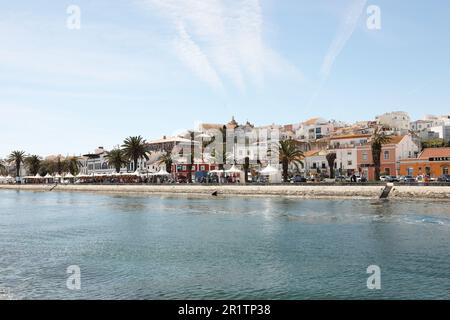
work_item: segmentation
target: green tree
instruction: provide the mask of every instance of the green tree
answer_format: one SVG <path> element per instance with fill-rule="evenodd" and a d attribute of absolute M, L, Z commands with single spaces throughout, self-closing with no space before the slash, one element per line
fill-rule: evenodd
<path fill-rule="evenodd" d="M 6 175 L 7 173 L 7 168 L 5 163 L 4 160 L 0 159 L 0 174 L 2 175 Z"/>
<path fill-rule="evenodd" d="M 190 158 L 187 165 L 188 172 L 187 175 L 187 181 L 188 183 L 192 183 L 192 167 L 194 163 L 195 159 L 194 158 L 194 150 L 195 146 L 194 144 L 195 132 L 193 131 L 189 131 L 190 139 L 190 150 L 189 154 Z"/>
<path fill-rule="evenodd" d="M 124 151 L 119 148 L 116 148 L 107 153 L 105 157 L 108 162 L 109 165 L 114 167 L 117 173 L 120 173 L 122 166 L 126 166 L 128 163 L 128 159 L 124 152 Z"/>
<path fill-rule="evenodd" d="M 248 176 L 250 165 L 250 160 L 248 156 L 246 158 L 245 156 L 243 168 L 244 170 L 245 183 L 247 184 L 248 182 Z"/>
<path fill-rule="evenodd" d="M 69 157 L 67 158 L 66 158 L 64 162 L 65 162 L 66 171 L 70 172 L 72 175 L 76 176 L 79 172 L 79 162 L 77 157 Z"/>
<path fill-rule="evenodd" d="M 304 154 L 299 148 L 295 140 L 284 140 L 279 143 L 279 158 L 282 165 L 283 174 L 283 178 L 284 182 L 288 182 L 288 172 L 289 164 L 292 163 L 303 165 L 302 161 L 304 158 Z"/>
<path fill-rule="evenodd" d="M 24 162 L 25 162 L 31 175 L 35 175 L 39 172 L 41 165 L 42 158 L 37 155 L 31 155 L 27 157 L 26 157 Z"/>
<path fill-rule="evenodd" d="M 12 151 L 7 160 L 10 163 L 14 163 L 16 171 L 16 177 L 20 177 L 20 172 L 21 166 L 24 162 L 25 158 L 25 152 L 23 151 Z"/>
<path fill-rule="evenodd" d="M 132 161 L 134 165 L 134 170 L 138 170 L 138 161 L 143 158 L 147 160 L 150 159 L 148 155 L 149 151 L 145 140 L 140 136 L 133 136 L 125 139 L 122 147 L 125 157 Z"/>
<path fill-rule="evenodd" d="M 333 152 L 332 153 L 328 153 L 326 156 L 327 161 L 330 169 L 330 178 L 333 179 L 334 177 L 334 164 L 337 157 L 337 154 Z"/>
<path fill-rule="evenodd" d="M 426 148 L 435 148 L 444 147 L 445 145 L 445 141 L 442 139 L 437 138 L 435 139 L 431 139 L 423 141 L 422 142 L 422 150 Z"/>
<path fill-rule="evenodd" d="M 161 155 L 158 160 L 158 164 L 164 164 L 168 173 L 171 173 L 172 165 L 173 161 L 172 157 L 172 153 L 168 151 L 167 151 Z"/>
<path fill-rule="evenodd" d="M 383 145 L 389 143 L 391 140 L 391 138 L 385 134 L 381 127 L 377 127 L 372 135 L 370 140 L 372 151 L 372 156 L 374 165 L 375 175 L 375 180 L 378 181 L 380 180 L 380 176 L 381 154 Z"/>

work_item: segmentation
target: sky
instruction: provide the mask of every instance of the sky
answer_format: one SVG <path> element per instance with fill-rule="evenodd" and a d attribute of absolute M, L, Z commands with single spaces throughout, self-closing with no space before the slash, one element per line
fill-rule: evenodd
<path fill-rule="evenodd" d="M 76 155 L 93 151 L 98 145 L 109 149 L 121 143 L 126 136 L 140 135 L 149 140 L 176 133 L 202 122 L 227 123 L 233 115 L 239 123 L 249 121 L 257 125 L 298 123 L 314 116 L 345 121 L 369 120 L 385 112 L 400 110 L 409 112 L 414 120 L 429 114 L 450 114 L 450 18 L 450 2 L 443 0 L 422 1 L 390 0 L 132 0 L 11 1 L 0 0 L 0 158 L 4 158 L 13 150 L 23 150 L 30 154 L 48 155 L 53 154 Z M 368 28 L 368 20 L 378 22 L 380 28 Z M 80 19 L 76 20 L 72 5 L 79 7 Z M 379 8 L 379 17 L 374 15 L 371 6 Z M 73 28 L 78 20 L 80 28 Z"/>

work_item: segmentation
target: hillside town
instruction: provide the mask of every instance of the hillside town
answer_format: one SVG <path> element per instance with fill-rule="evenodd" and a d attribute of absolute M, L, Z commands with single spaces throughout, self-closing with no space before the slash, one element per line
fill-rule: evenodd
<path fill-rule="evenodd" d="M 38 183 L 63 181 L 77 183 L 132 183 L 141 182 L 204 183 L 297 182 L 320 181 L 341 181 L 362 182 L 378 180 L 387 181 L 449 181 L 450 153 L 450 115 L 440 116 L 427 116 L 422 119 L 412 121 L 407 112 L 397 111 L 379 115 L 375 119 L 348 124 L 344 122 L 317 117 L 293 124 L 257 126 L 249 122 L 239 123 L 234 117 L 226 124 L 202 123 L 195 129 L 176 136 L 166 136 L 153 140 L 147 140 L 143 137 L 128 137 L 122 145 L 108 150 L 101 146 L 90 152 L 74 156 L 53 155 L 45 157 L 27 154 L 23 151 L 13 151 L 0 165 L 0 183 Z M 380 147 L 374 153 L 377 140 Z"/>

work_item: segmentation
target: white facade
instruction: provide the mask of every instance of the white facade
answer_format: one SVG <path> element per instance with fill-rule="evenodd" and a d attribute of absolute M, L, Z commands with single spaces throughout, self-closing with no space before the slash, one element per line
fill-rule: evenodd
<path fill-rule="evenodd" d="M 302 140 L 306 140 L 306 141 L 319 139 L 328 136 L 332 133 L 334 129 L 334 125 L 324 119 L 320 118 L 314 118 L 300 124 L 299 128 L 295 132 L 297 139 Z"/>
<path fill-rule="evenodd" d="M 110 166 L 106 158 L 107 152 L 103 147 L 98 147 L 94 153 L 84 155 L 79 161 L 80 166 L 79 169 L 79 173 L 83 175 L 102 174 L 108 174 L 112 173 L 116 171 L 114 167 Z M 121 168 L 120 172 L 132 172 L 136 171 L 133 164 L 131 160 L 128 165 Z M 141 159 L 138 163 L 138 170 L 146 170 L 146 165 L 145 160 Z"/>
<path fill-rule="evenodd" d="M 336 157 L 335 166 L 337 172 L 342 175 L 348 175 L 355 171 L 357 171 L 357 149 L 355 148 L 343 148 L 341 149 L 336 149 L 332 151 L 336 153 Z"/>
<path fill-rule="evenodd" d="M 376 117 L 377 124 L 382 125 L 386 127 L 391 129 L 393 133 L 399 135 L 403 135 L 407 134 L 410 129 L 411 122 L 408 113 L 401 111 L 394 112 L 386 113 Z"/>
<path fill-rule="evenodd" d="M 434 125 L 434 121 L 432 120 L 418 120 L 411 122 L 411 126 L 410 124 L 411 130 L 418 132 L 431 128 Z"/>
<path fill-rule="evenodd" d="M 356 171 L 358 167 L 357 158 L 357 147 L 367 144 L 370 137 L 370 135 L 361 134 L 363 135 L 350 135 L 334 137 L 330 138 L 330 152 L 336 152 L 336 159 L 335 164 L 336 174 L 345 175 L 349 175 Z"/>
<path fill-rule="evenodd" d="M 419 147 L 413 140 L 411 136 L 412 135 L 406 135 L 400 142 L 395 145 L 395 153 L 397 172 L 399 171 L 400 160 L 402 159 L 415 158 L 419 152 Z"/>
<path fill-rule="evenodd" d="M 316 150 L 318 151 L 313 151 L 309 152 L 310 155 L 306 154 L 305 157 L 304 162 L 305 170 L 306 174 L 312 176 L 318 174 L 319 172 L 323 173 L 327 173 L 329 172 L 329 168 L 326 156 L 328 152 L 325 150 Z"/>

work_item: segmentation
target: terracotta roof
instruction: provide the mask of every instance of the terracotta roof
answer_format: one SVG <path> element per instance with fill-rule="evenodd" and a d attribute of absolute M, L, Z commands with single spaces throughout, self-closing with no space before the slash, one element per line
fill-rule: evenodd
<path fill-rule="evenodd" d="M 444 148 L 427 148 L 422 151 L 418 158 L 421 159 L 427 159 L 437 157 L 450 157 L 450 147 L 446 147 Z"/>
<path fill-rule="evenodd" d="M 166 137 L 161 139 L 149 141 L 146 143 L 150 145 L 153 144 L 163 143 L 176 142 L 190 142 L 190 140 L 185 138 L 177 137 Z"/>
<path fill-rule="evenodd" d="M 357 138 L 369 138 L 372 136 L 368 134 L 352 134 L 350 135 L 342 135 L 338 136 L 330 137 L 330 140 L 346 139 Z"/>
<path fill-rule="evenodd" d="M 204 123 L 199 126 L 201 127 L 205 130 L 215 129 L 219 129 L 223 128 L 223 124 L 216 124 L 208 123 Z"/>
<path fill-rule="evenodd" d="M 390 137 L 390 141 L 387 143 L 385 144 L 397 144 L 401 142 L 404 138 L 406 136 L 402 135 L 404 136 L 392 136 Z"/>
<path fill-rule="evenodd" d="M 314 149 L 316 150 L 312 150 L 304 152 L 304 157 L 309 157 L 314 156 L 321 151 L 318 149 Z"/>
<path fill-rule="evenodd" d="M 321 118 L 312 118 L 304 122 L 305 125 L 312 125 L 316 124 L 316 122 Z"/>

